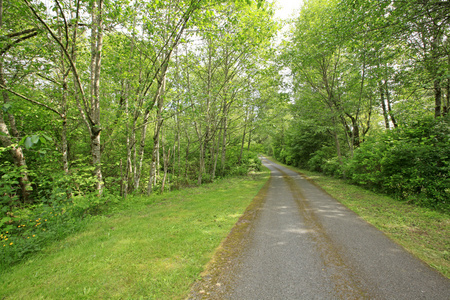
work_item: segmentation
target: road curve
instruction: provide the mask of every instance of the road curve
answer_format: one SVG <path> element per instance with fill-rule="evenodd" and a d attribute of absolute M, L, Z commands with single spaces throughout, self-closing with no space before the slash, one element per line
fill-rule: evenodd
<path fill-rule="evenodd" d="M 450 281 L 411 255 L 377 229 L 370 225 L 297 173 L 264 158 L 262 163 L 271 170 L 271 178 L 256 216 L 250 223 L 248 234 L 240 234 L 243 243 L 233 242 L 233 248 L 239 247 L 237 254 L 223 259 L 220 268 L 216 269 L 214 276 L 208 276 L 194 287 L 188 299 L 385 299 L 450 299 Z"/>

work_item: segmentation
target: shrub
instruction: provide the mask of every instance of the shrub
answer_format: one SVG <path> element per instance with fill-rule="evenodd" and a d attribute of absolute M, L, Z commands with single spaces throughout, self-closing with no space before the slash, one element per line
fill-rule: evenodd
<path fill-rule="evenodd" d="M 32 253 L 40 251 L 47 243 L 61 239 L 84 226 L 86 220 L 92 215 L 98 213 L 101 209 L 106 207 L 105 203 L 118 201 L 116 197 L 106 191 L 100 198 L 96 191 L 91 192 L 92 186 L 92 176 L 84 173 L 74 173 L 68 176 L 63 173 L 54 173 L 39 179 L 37 184 L 40 188 L 40 193 L 35 195 L 35 202 L 27 205 L 17 202 L 17 179 L 20 175 L 21 170 L 12 164 L 5 162 L 0 165 L 0 191 L 1 195 L 0 202 L 0 268 L 4 269 L 20 261 Z"/>
<path fill-rule="evenodd" d="M 7 213 L 7 217 L 4 217 L 0 223 L 0 247 L 3 249 L 0 252 L 0 267 L 4 269 L 23 259 L 28 255 L 35 252 L 40 251 L 45 244 L 51 241 L 60 239 L 81 227 L 84 223 L 79 213 L 71 203 L 62 203 L 43 204 L 35 205 L 24 208 L 17 208 Z"/>
<path fill-rule="evenodd" d="M 232 147 L 227 152 L 227 157 L 225 169 L 225 175 L 238 176 L 245 175 L 253 171 L 259 171 L 261 168 L 261 163 L 256 152 L 245 150 L 243 152 L 240 162 L 239 161 L 240 151 L 240 147 Z"/>
<path fill-rule="evenodd" d="M 444 210 L 449 210 L 450 186 L 450 130 L 447 122 L 443 120 L 425 119 L 409 126 L 386 132 L 378 137 L 370 139 L 363 143 L 360 148 L 355 150 L 354 156 L 349 162 L 346 170 L 349 177 L 353 182 L 374 189 L 378 189 L 419 205 Z"/>

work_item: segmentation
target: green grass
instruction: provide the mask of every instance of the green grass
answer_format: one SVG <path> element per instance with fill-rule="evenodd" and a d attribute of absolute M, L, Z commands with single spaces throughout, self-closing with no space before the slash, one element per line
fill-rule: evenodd
<path fill-rule="evenodd" d="M 361 187 L 349 184 L 344 180 L 326 176 L 320 173 L 297 169 L 290 166 L 288 167 L 305 175 L 337 200 L 356 213 L 368 222 L 383 232 L 393 240 L 415 256 L 434 268 L 448 278 L 450 278 L 450 215 L 430 209 L 416 206 L 396 200 L 388 196 L 369 191 Z"/>
<path fill-rule="evenodd" d="M 196 280 L 216 249 L 268 178 L 268 172 L 262 172 L 256 176 L 221 180 L 211 184 L 151 197 L 130 198 L 114 208 L 110 213 L 96 218 L 88 224 L 86 229 L 48 247 L 38 254 L 0 274 L 0 299 L 96 299 L 100 298 L 115 299 L 180 299 L 186 296 L 192 283 Z"/>

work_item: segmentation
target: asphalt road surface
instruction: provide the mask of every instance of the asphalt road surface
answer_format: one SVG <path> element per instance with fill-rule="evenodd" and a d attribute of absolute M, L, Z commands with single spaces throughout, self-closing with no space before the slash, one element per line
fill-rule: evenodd
<path fill-rule="evenodd" d="M 263 164 L 269 168 L 272 176 L 257 216 L 251 223 L 251 229 L 236 258 L 225 259 L 229 266 L 219 268 L 222 274 L 214 275 L 215 281 L 210 281 L 208 286 L 197 286 L 196 291 L 191 294 L 191 299 L 339 299 L 450 299 L 450 281 L 411 255 L 376 229 L 297 173 L 263 158 Z M 240 243 L 234 243 L 234 247 Z"/>

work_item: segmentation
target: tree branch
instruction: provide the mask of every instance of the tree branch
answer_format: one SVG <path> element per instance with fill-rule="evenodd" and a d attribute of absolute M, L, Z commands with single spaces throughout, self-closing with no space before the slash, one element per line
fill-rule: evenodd
<path fill-rule="evenodd" d="M 4 54 L 15 45 L 23 41 L 33 37 L 37 35 L 38 33 L 37 31 L 18 39 L 11 43 L 7 45 L 2 49 L 1 48 L 0 56 L 2 56 Z"/>
<path fill-rule="evenodd" d="M 0 83 L 0 88 L 5 90 L 23 99 L 32 103 L 43 107 L 55 113 L 62 118 L 63 118 L 63 115 L 61 113 L 47 105 L 34 100 L 27 97 L 21 94 L 16 92 L 1 84 Z"/>
<path fill-rule="evenodd" d="M 81 94 L 83 103 L 86 111 L 88 111 L 88 106 L 87 106 L 85 93 L 81 83 L 81 80 L 73 60 L 71 58 L 67 50 L 62 43 L 51 29 L 43 19 L 41 18 L 33 7 L 28 0 L 23 0 L 32 12 L 43 26 L 45 27 L 52 37 L 58 44 L 61 48 L 63 50 L 64 54 L 68 60 L 73 71 L 74 77 L 75 75 L 75 80 L 77 84 Z M 89 122 L 90 126 L 94 124 L 89 114 L 87 114 L 87 118 Z"/>

